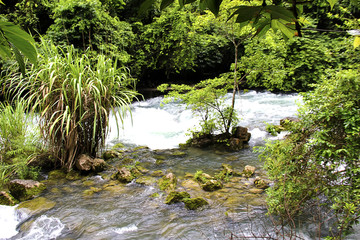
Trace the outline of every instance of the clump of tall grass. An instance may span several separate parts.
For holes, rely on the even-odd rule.
[[[33,66],[26,72],[25,76],[14,72],[8,74],[7,88],[9,96],[16,96],[24,99],[31,110],[39,113],[39,124],[43,139],[52,147],[55,157],[60,161],[61,166],[69,170],[73,167],[76,157],[84,153],[94,157],[103,145],[106,137],[110,111],[114,111],[117,122],[122,122],[127,113],[130,109],[130,105],[133,99],[137,94],[134,88],[134,84],[125,68],[118,67],[117,62],[102,55],[98,55],[92,58],[89,50],[81,54],[76,51],[73,46],[61,48],[48,41],[43,40],[40,44],[37,68]]]
[[[19,178],[29,178],[36,179],[38,174],[38,169],[27,165],[31,159],[43,151],[43,146],[40,140],[40,135],[38,129],[33,125],[31,116],[25,113],[25,103],[16,101],[12,105],[4,103],[0,103],[0,187],[4,186],[8,180],[15,176]]]

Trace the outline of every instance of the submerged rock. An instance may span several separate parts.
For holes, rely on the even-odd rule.
[[[185,207],[190,210],[196,210],[209,204],[206,200],[200,197],[196,198],[187,198],[183,199],[184,204],[185,202]]]
[[[156,178],[149,176],[143,176],[139,177],[137,180],[136,178],[136,182],[137,184],[146,185],[148,186],[154,184],[156,182]]]
[[[20,201],[23,201],[31,199],[38,195],[44,190],[46,189],[45,185],[42,183],[32,180],[28,180],[16,179],[9,182],[8,188],[10,192],[11,195],[16,199]]]
[[[173,192],[170,192],[165,201],[165,204],[172,204],[176,203],[181,202],[186,198],[190,198],[190,194],[186,192],[182,191],[184,192],[171,191]]]
[[[66,174],[67,175],[63,170],[58,169],[56,170],[50,171],[48,174],[48,179],[51,180],[62,179],[66,178]]]
[[[18,202],[12,195],[4,191],[1,191],[0,194],[0,205],[4,205],[13,206],[17,204]]]
[[[242,173],[243,176],[248,178],[252,176],[253,175],[254,175],[256,168],[252,166],[248,165],[246,165]]]
[[[118,169],[118,171],[112,175],[111,179],[116,179],[120,181],[120,182],[127,183],[131,182],[135,178],[132,174],[130,170],[124,167],[120,168],[122,169]]]
[[[17,209],[27,209],[25,210],[30,216],[35,215],[43,213],[53,208],[56,204],[56,203],[43,197],[39,197],[25,202],[20,203]]]

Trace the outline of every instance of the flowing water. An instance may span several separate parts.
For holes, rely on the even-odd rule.
[[[266,233],[264,226],[269,223],[265,216],[266,209],[263,205],[264,195],[253,198],[246,198],[230,204],[228,198],[225,202],[219,200],[219,195],[213,194],[204,195],[211,205],[200,211],[186,210],[182,203],[171,205],[163,204],[165,194],[159,191],[156,184],[144,186],[134,182],[124,185],[111,185],[105,175],[89,176],[85,179],[74,181],[62,180],[48,183],[48,189],[41,195],[56,205],[42,212],[32,213],[14,207],[0,206],[0,239],[192,239],[230,239],[231,235],[246,236]],[[278,94],[250,91],[237,98],[236,107],[242,119],[240,125],[248,128],[252,135],[248,148],[239,152],[231,153],[212,150],[187,149],[183,155],[172,154],[179,143],[183,143],[187,140],[186,131],[199,122],[183,105],[172,104],[161,106],[161,96],[133,104],[132,120],[128,119],[124,122],[124,128],[117,133],[115,120],[112,118],[111,129],[108,139],[108,148],[120,141],[127,146],[123,153],[136,157],[151,170],[157,169],[174,172],[178,177],[188,173],[194,174],[198,170],[212,174],[220,169],[222,163],[229,163],[236,169],[240,169],[247,165],[252,165],[260,169],[262,164],[257,161],[257,154],[252,151],[253,146],[263,145],[266,138],[273,138],[265,130],[266,122],[277,124],[281,118],[295,116],[297,108],[296,102],[300,98],[294,94]],[[311,234],[305,228],[302,232],[304,238],[311,239]],[[134,150],[125,150],[144,145],[150,147]],[[160,164],[155,164],[160,156],[165,156]],[[94,194],[84,194],[91,188]],[[161,197],[153,197],[153,193],[159,193]]]

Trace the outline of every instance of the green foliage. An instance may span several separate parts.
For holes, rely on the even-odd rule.
[[[113,17],[109,15],[102,4],[99,0],[75,0],[60,0],[62,1],[52,3],[52,17],[54,20],[54,24],[49,27],[47,34],[56,44],[65,45],[73,45],[79,49],[85,50],[89,48],[99,53],[107,55],[111,57],[117,57],[121,63],[128,63],[130,60],[130,56],[126,50],[132,43],[134,39],[134,35],[130,24],[119,20],[117,16]],[[110,4],[106,2],[105,4]]]
[[[1,103],[0,106],[0,187],[4,185],[12,177],[37,179],[39,170],[40,169],[28,166],[28,162],[37,155],[43,152],[43,147],[41,144],[39,130],[33,124],[31,115],[25,115],[25,104],[22,102],[15,102],[14,106]]]
[[[216,132],[229,133],[231,127],[235,126],[238,122],[238,119],[235,113],[231,115],[231,107],[225,104],[227,91],[232,88],[232,84],[227,78],[218,78],[205,80],[193,86],[172,84],[172,85],[165,84],[158,87],[158,90],[165,92],[170,86],[170,92],[165,96],[164,103],[175,101],[179,101],[181,103],[186,104],[187,108],[191,109],[195,115],[201,118],[199,132],[196,128],[193,132],[197,132],[199,134],[213,134]]]
[[[135,90],[127,89],[133,87],[133,82],[126,70],[117,66],[117,62],[100,54],[94,59],[90,59],[85,51],[81,56],[72,46],[62,49],[47,41],[43,40],[40,47],[39,68],[33,66],[24,77],[10,70],[7,75],[6,89],[9,95],[14,94],[25,99],[29,107],[40,114],[40,126],[44,140],[53,148],[55,156],[60,160],[62,166],[71,169],[77,156],[84,153],[95,157],[98,150],[104,143],[111,110],[114,114],[119,125],[129,110],[129,105],[136,95]]]
[[[268,198],[269,212],[280,215],[283,220],[289,220],[309,207],[310,200],[324,197],[329,202],[326,206],[330,207],[337,222],[337,229],[333,233],[338,239],[352,226],[358,222],[360,201],[360,158],[360,107],[360,78],[358,70],[343,70],[328,78],[324,78],[314,91],[304,95],[304,105],[299,112],[301,121],[297,123],[292,123],[291,134],[283,140],[267,144],[261,157],[265,162],[265,167],[273,181],[275,179],[275,185],[268,190]]]

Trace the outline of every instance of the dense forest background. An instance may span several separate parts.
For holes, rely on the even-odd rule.
[[[94,56],[100,53],[118,59],[120,65],[129,68],[132,77],[137,79],[138,88],[151,88],[163,83],[194,83],[223,74],[231,77],[235,51],[233,40],[238,43],[238,55],[239,63],[237,67],[240,75],[247,75],[242,84],[244,88],[264,88],[275,91],[306,91],[324,75],[342,69],[350,69],[359,62],[359,53],[352,48],[353,38],[346,30],[358,29],[360,10],[356,1],[347,0],[338,2],[330,12],[330,4],[323,1],[314,1],[303,6],[304,15],[301,20],[303,37],[286,40],[280,32],[270,31],[263,37],[259,38],[243,33],[229,34],[229,27],[232,23],[225,18],[216,18],[209,11],[200,11],[196,3],[186,5],[180,12],[176,3],[160,12],[159,3],[145,11],[139,11],[141,1],[137,0],[64,0],[56,1],[48,0],[6,1],[0,6],[1,17],[21,26],[24,30],[29,31],[39,42],[40,36],[51,40],[58,46],[72,45],[81,52],[89,48]],[[230,8],[235,2],[239,5],[241,1],[224,1],[222,8]],[[1,70],[7,69],[7,63],[1,62]],[[223,15],[229,14],[225,10]]]

